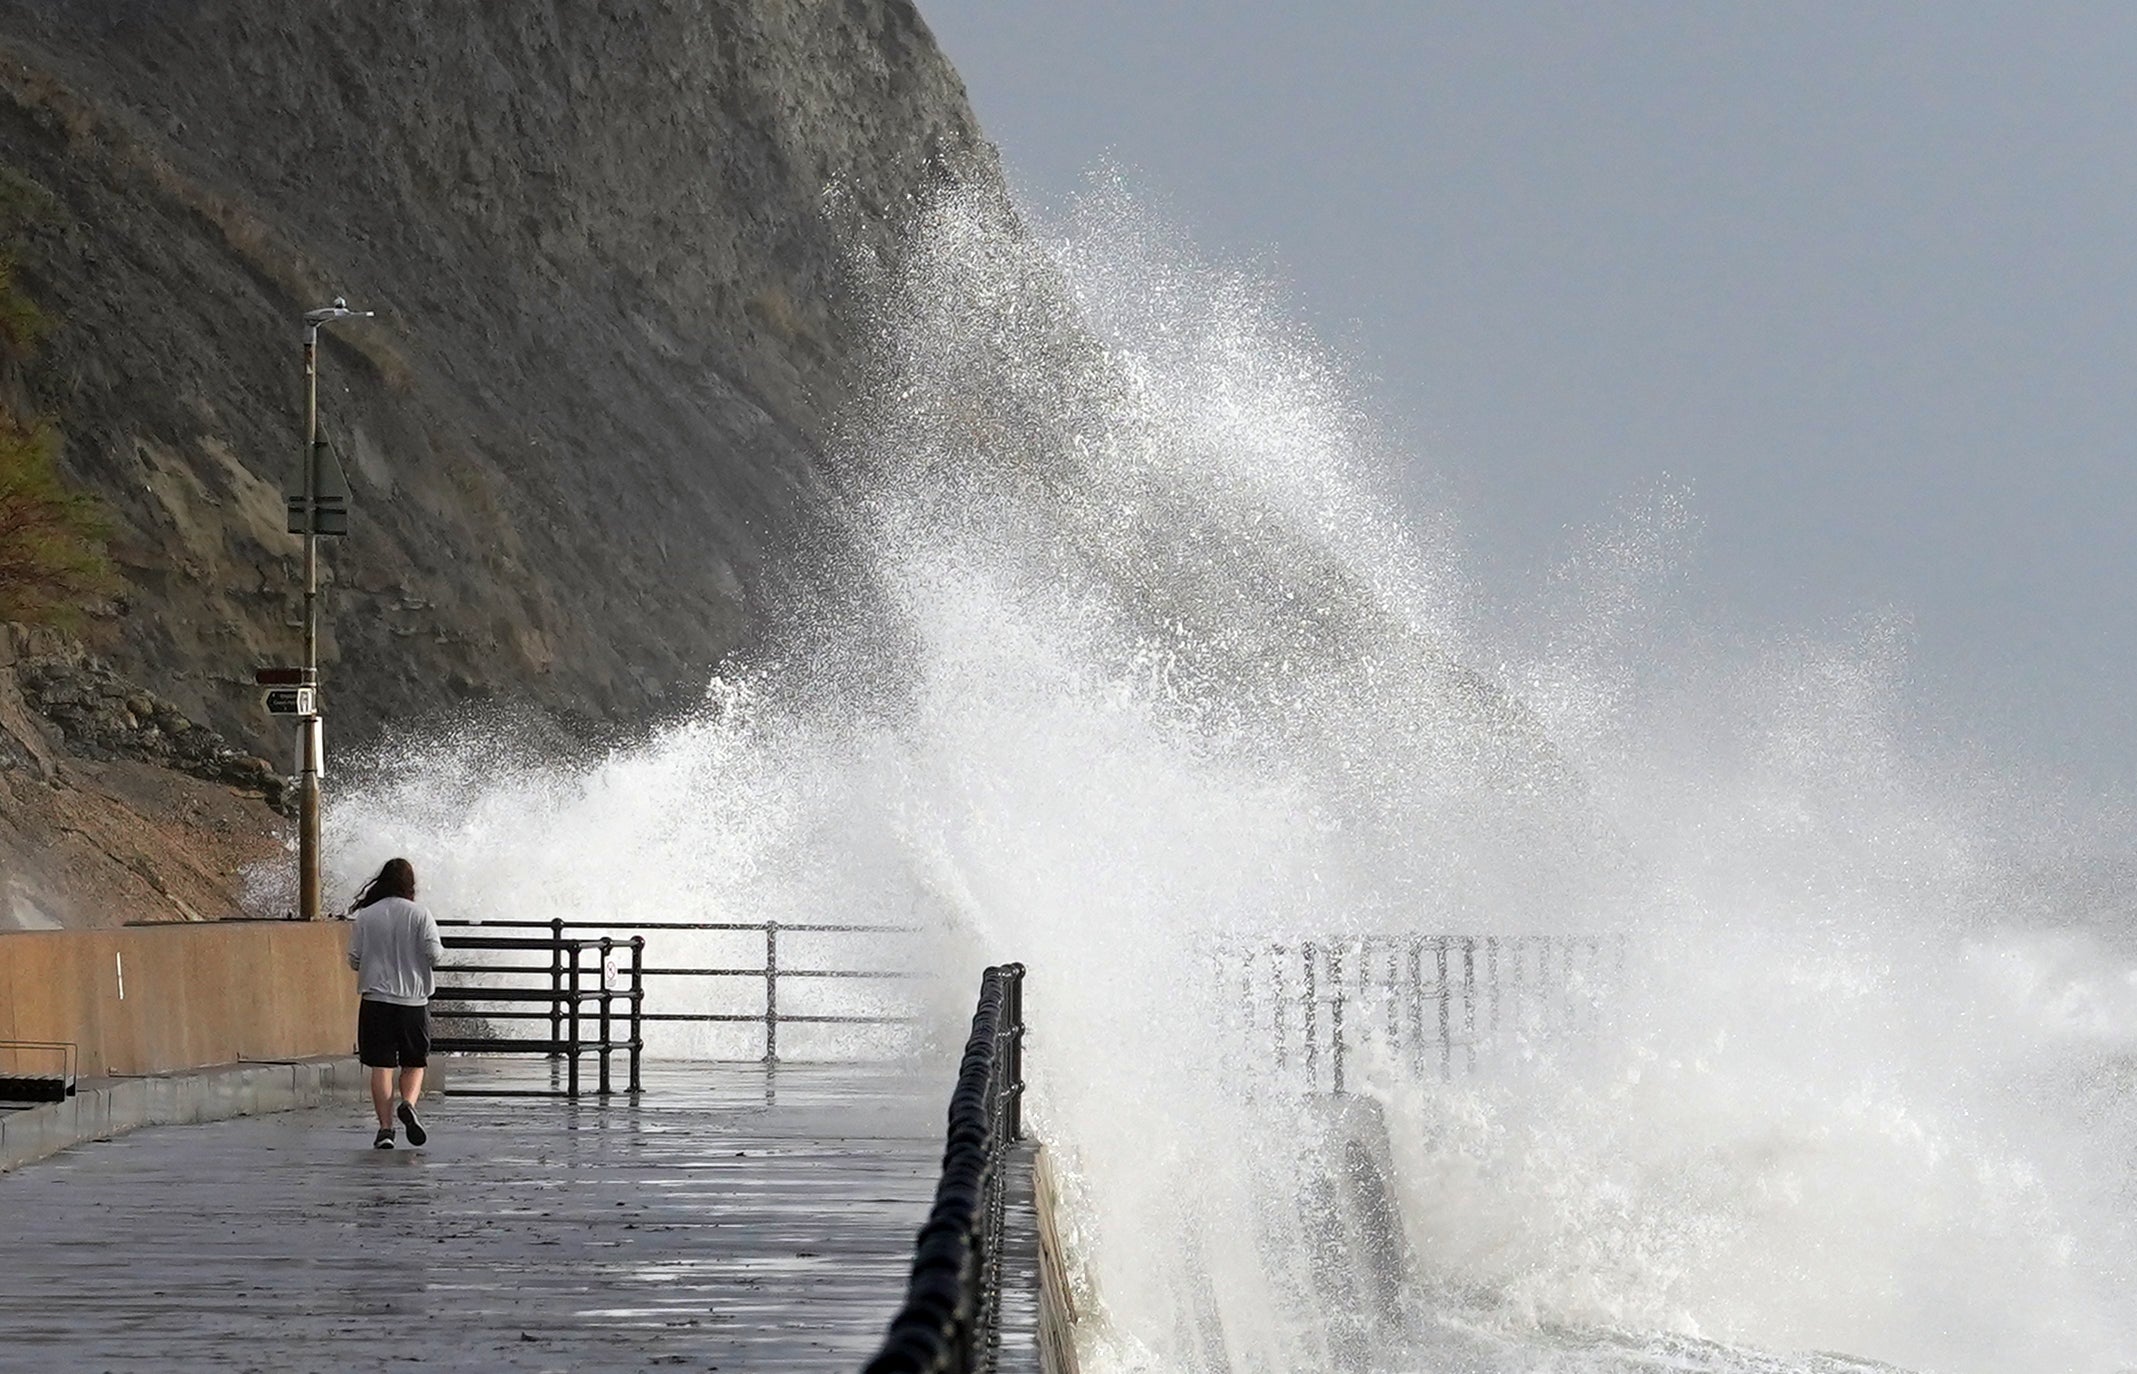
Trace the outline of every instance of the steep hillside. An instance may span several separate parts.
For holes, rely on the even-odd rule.
[[[329,710],[341,743],[477,698],[516,697],[589,720],[627,720],[695,691],[718,654],[751,634],[833,500],[820,443],[862,363],[845,281],[853,256],[891,256],[901,212],[946,167],[990,178],[992,166],[957,79],[906,0],[801,5],[735,0],[517,0],[509,5],[238,0],[0,0],[0,232],[14,241],[24,285],[58,323],[28,384],[68,436],[65,467],[111,502],[128,597],[97,645],[115,666],[254,753],[288,753],[248,683],[252,667],[295,655],[294,539],[283,532],[280,489],[300,445],[300,313],[340,295],[382,318],[339,328],[322,349],[322,403],[355,489],[355,533],[330,545]]]
[[[0,931],[216,918],[274,912],[247,909],[247,871],[281,850],[281,820],[270,807],[286,803],[285,786],[265,759],[247,756],[151,691],[117,676],[65,635],[0,625]]]

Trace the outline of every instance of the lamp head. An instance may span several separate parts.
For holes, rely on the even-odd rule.
[[[331,306],[307,312],[303,317],[306,323],[314,328],[346,318],[371,318],[375,312],[367,311],[353,311],[348,308],[345,297],[336,297]]]

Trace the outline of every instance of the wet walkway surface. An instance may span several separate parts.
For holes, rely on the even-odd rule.
[[[862,1065],[780,1067],[694,1064],[648,1067],[644,1098],[567,1101],[457,1096],[427,1104],[428,1147],[374,1151],[368,1105],[150,1130],[74,1149],[0,1178],[0,1371],[188,1370],[286,1371],[429,1367],[459,1370],[855,1370],[873,1350],[900,1301],[914,1237],[932,1198],[951,1074]],[[507,1080],[455,1069],[462,1089]]]

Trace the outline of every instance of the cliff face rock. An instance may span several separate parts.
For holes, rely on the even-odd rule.
[[[169,703],[118,677],[64,636],[0,624],[0,931],[230,917],[247,913],[246,871],[278,854],[283,827],[265,799],[282,785],[261,760],[247,759],[212,732],[183,719]]]
[[[50,633],[0,627],[13,638],[13,650],[0,649],[0,668],[12,667],[18,701],[56,729],[67,752],[76,758],[100,761],[127,760],[165,767],[193,777],[259,795],[271,808],[287,811],[293,803],[286,780],[267,759],[246,754],[215,731],[190,720],[178,705],[123,677],[71,639]],[[17,739],[12,762],[20,766],[38,761],[25,740]],[[12,741],[0,737],[0,750]]]
[[[847,282],[854,261],[891,260],[912,198],[949,169],[990,178],[992,164],[954,74],[905,0],[770,5],[754,0],[530,0],[480,6],[446,1],[0,0],[0,224],[31,295],[59,321],[28,384],[67,434],[66,467],[112,503],[129,597],[100,647],[116,667],[255,754],[288,752],[249,681],[254,666],[296,659],[296,539],[284,533],[281,489],[301,447],[300,313],[341,295],[382,318],[337,326],[322,348],[322,410],[355,492],[353,536],[328,542],[327,707],[340,742],[484,697],[509,695],[592,720],[630,719],[697,690],[711,662],[747,636],[825,525],[834,487],[821,444],[865,361]]]

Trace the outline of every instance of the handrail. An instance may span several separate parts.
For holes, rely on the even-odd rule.
[[[713,1025],[756,1024],[763,1028],[765,1064],[779,1064],[781,1025],[908,1025],[914,1018],[904,1015],[843,1014],[839,1015],[798,1013],[780,1008],[779,984],[790,979],[827,979],[890,982],[922,976],[912,969],[835,969],[796,967],[781,962],[780,936],[798,934],[919,934],[925,928],[912,924],[755,921],[616,921],[512,918],[495,920],[441,919],[439,925],[474,931],[542,930],[550,932],[550,939],[534,941],[525,948],[561,949],[569,931],[666,931],[761,932],[766,940],[763,966],[641,966],[634,971],[645,978],[714,978],[760,980],[764,984],[762,1013],[646,1013],[642,1020]],[[496,942],[464,947],[516,949],[523,935],[471,935],[462,939]],[[562,990],[566,971],[559,952],[550,969],[552,987]],[[551,1028],[551,1040],[561,1038],[564,1000],[560,995]]]
[[[628,1093],[642,1091],[644,937],[583,939],[564,937],[561,922],[521,924],[549,929],[549,937],[466,935],[467,921],[439,921],[455,929],[441,933],[446,950],[549,952],[547,965],[441,964],[436,972],[502,976],[535,974],[544,978],[539,986],[438,984],[432,1001],[453,1004],[458,1010],[438,1012],[439,1018],[490,1021],[549,1021],[549,1035],[541,1040],[499,1035],[438,1037],[431,1044],[442,1052],[539,1054],[566,1063],[565,1097],[578,1098],[580,1091],[580,1057],[589,1050],[597,1054],[598,1094],[611,1094],[610,1056],[620,1048],[628,1053]],[[615,1040],[612,1003],[619,999],[626,1001],[627,1040]],[[581,955],[591,950],[599,959],[594,986],[583,985]],[[590,1040],[583,1033],[583,1010],[590,1006],[598,1025],[598,1039]],[[541,1010],[518,1011],[487,1004],[545,1004]],[[612,956],[627,950],[630,958],[626,969],[612,968]],[[486,1090],[514,1095],[557,1095],[529,1090]]]
[[[608,930],[757,931],[775,923],[780,929],[798,932],[883,933],[921,933],[925,927],[907,924],[821,923],[753,921],[749,922],[673,922],[636,920],[606,922],[600,921],[567,920],[560,922],[565,928]],[[437,923],[442,926],[502,928],[548,929],[560,923],[554,920],[511,919],[441,919]]]
[[[947,1143],[933,1210],[919,1233],[906,1301],[864,1374],[983,1374],[994,1369],[999,1342],[1000,1278],[1009,1152],[1021,1138],[1023,1012],[1021,963],[987,968],[947,1119]]]
[[[1621,933],[1562,935],[1365,934],[1321,940],[1241,942],[1225,947],[1222,956],[1247,1008],[1268,1017],[1275,1065],[1283,1070],[1297,1052],[1308,1089],[1345,1093],[1347,1056],[1370,1029],[1399,1057],[1411,1058],[1420,1072],[1433,1060],[1441,1077],[1452,1077],[1459,1051],[1464,1069],[1477,1070],[1479,1049],[1516,1017],[1529,1016],[1562,1028],[1597,1014],[1593,998],[1603,987],[1624,983],[1627,940]],[[1291,1027],[1294,1008],[1300,1021],[1295,1038]]]
[[[0,1040],[0,1054],[11,1055],[19,1050],[55,1055],[60,1063],[57,1075],[14,1072],[0,1074],[0,1100],[16,1101],[33,1100],[63,1100],[76,1094],[80,1052],[78,1043],[67,1041],[17,1040]],[[18,1097],[16,1089],[29,1089]]]

